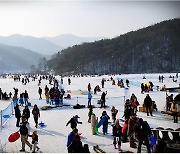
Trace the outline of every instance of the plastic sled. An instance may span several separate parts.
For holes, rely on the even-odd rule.
[[[41,122],[40,124],[39,122],[39,127],[46,127],[45,123]]]
[[[97,126],[98,129],[102,124],[103,124],[106,119],[106,116],[103,116],[101,120],[99,122]]]
[[[96,122],[94,130],[96,134],[97,132],[98,134],[98,127],[97,129],[98,122]]]
[[[3,115],[3,118],[10,118],[10,115]]]
[[[120,122],[124,122],[125,120],[124,119],[120,119]]]
[[[8,141],[10,142],[14,142],[20,138],[20,136],[19,132],[14,132],[16,133],[13,133],[9,136]]]

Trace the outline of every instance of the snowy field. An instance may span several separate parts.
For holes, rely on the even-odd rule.
[[[87,106],[87,89],[88,83],[91,83],[92,91],[97,84],[101,87],[101,82],[102,78],[106,78],[105,86],[101,91],[107,91],[106,104],[110,107],[105,109],[111,118],[110,108],[114,105],[119,111],[116,118],[122,118],[124,109],[124,100],[130,97],[133,92],[136,95],[141,107],[145,97],[147,93],[141,94],[141,90],[139,86],[134,84],[127,88],[121,88],[117,86],[117,79],[123,79],[125,83],[125,79],[129,79],[131,83],[142,83],[151,81],[156,86],[162,87],[164,84],[168,87],[178,87],[180,82],[180,76],[177,82],[173,82],[171,78],[168,78],[170,74],[132,74],[125,75],[118,75],[112,76],[116,83],[116,85],[112,85],[112,81],[110,81],[110,76],[106,75],[102,76],[90,77],[71,77],[71,85],[68,85],[67,81],[67,77],[63,78],[64,84],[62,85],[65,91],[70,90],[72,98],[71,100],[64,100],[64,104],[69,104],[72,106],[65,106],[43,111],[41,109],[40,112],[41,116],[39,120],[43,122],[48,126],[42,129],[38,129],[40,151],[44,153],[66,153],[67,151],[66,147],[67,139],[68,134],[71,130],[70,126],[65,127],[68,120],[76,114],[80,116],[79,122],[80,120],[83,124],[79,124],[77,128],[81,132],[83,136],[81,140],[83,144],[89,144],[90,152],[94,152],[92,147],[98,144],[102,149],[109,153],[116,153],[119,151],[113,147],[112,126],[109,125],[107,135],[103,135],[102,128],[99,128],[99,132],[98,135],[91,135],[91,125],[88,121],[88,108],[80,109],[74,109],[71,107],[77,103]],[[166,100],[166,93],[161,91],[153,91],[149,92],[151,99],[157,103],[158,111],[153,112],[153,117],[149,116],[147,117],[146,113],[142,112],[137,112],[137,116],[142,118],[147,121],[152,128],[160,127],[167,128],[171,128],[175,129],[180,128],[179,123],[173,123],[172,117],[167,115],[163,115],[160,113],[164,108]],[[38,81],[31,81],[26,85],[24,85],[20,82],[16,82],[9,78],[8,79],[4,79],[0,78],[0,88],[8,93],[10,92],[14,93],[13,87],[20,89],[18,94],[26,90],[29,94],[30,101],[32,105],[37,104],[39,108],[46,105],[45,97],[43,94],[43,99],[39,101],[38,88]],[[19,128],[16,127],[16,119],[13,115],[7,122],[0,131],[0,143],[2,151],[0,152],[17,153],[21,148],[21,143],[20,139],[15,142],[11,143],[8,142],[8,137],[11,133],[16,132]],[[93,111],[99,118],[104,110],[98,107],[101,106],[97,104],[97,100],[100,99],[102,92],[98,92],[97,95],[93,95],[92,104],[96,106]],[[122,149],[131,151],[136,152],[136,149],[130,148],[128,143],[122,143]],[[0,101],[0,110],[6,108],[10,103],[10,101]],[[31,129],[31,134],[35,129],[35,124],[31,113],[31,116],[29,120]],[[41,89],[42,87],[44,95],[44,90],[46,84],[50,89],[51,87],[46,80],[42,80]],[[158,79],[159,75],[164,75],[164,83],[160,83]],[[146,147],[142,146],[142,152],[146,152]],[[29,146],[26,146],[26,151],[30,152]],[[173,93],[175,97],[179,93]],[[144,75],[147,79],[142,79]],[[171,73],[172,77],[176,75]],[[20,107],[21,111],[23,110],[23,107]],[[30,107],[31,112],[33,107]],[[60,80],[59,76],[56,77]],[[112,119],[108,120],[112,122]],[[28,139],[31,141],[31,138]]]

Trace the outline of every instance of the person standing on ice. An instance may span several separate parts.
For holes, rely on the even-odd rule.
[[[69,77],[68,79],[68,85],[72,84],[71,83],[71,79]]]
[[[0,101],[2,98],[2,89],[0,87]]]
[[[105,79],[103,78],[101,81],[102,88],[104,88]]]
[[[113,122],[115,123],[117,112],[118,114],[118,110],[113,106],[112,105],[111,113]]]
[[[16,125],[16,127],[20,127],[19,122],[20,124],[21,112],[19,108],[19,105],[17,103],[15,107],[14,106],[15,112],[15,116],[17,120]]]
[[[178,103],[177,105],[176,101],[173,101],[171,105],[170,111],[174,114],[173,115],[174,123],[178,123]]]
[[[42,99],[42,90],[40,86],[38,90],[39,95],[39,99]]]
[[[23,116],[22,118],[22,122],[20,126],[20,130],[18,131],[20,131],[22,146],[22,150],[21,148],[20,152],[25,152],[25,144],[27,144],[30,148],[30,150],[32,150],[32,146],[29,142],[28,140],[28,136],[30,131],[30,127],[28,122],[26,118]]]
[[[45,95],[48,91],[49,93],[49,89],[46,84],[44,91],[45,89]]]
[[[38,122],[38,118],[40,118],[40,113],[39,109],[35,103],[33,110],[32,109],[32,113],[34,118],[35,126],[37,129]]]
[[[23,116],[26,118],[27,122],[30,117],[30,111],[27,105],[26,105],[23,111]]]
[[[91,90],[91,84],[89,82],[88,87],[88,92],[92,91]]]
[[[126,79],[126,84],[128,88],[129,86],[129,81],[130,80]]]
[[[136,137],[138,140],[138,144],[137,153],[141,153],[141,147],[143,143],[144,142],[147,148],[147,152],[150,153],[151,153],[150,146],[149,142],[148,137],[151,133],[151,131],[150,127],[146,121],[142,121],[144,120],[141,118],[139,118],[136,125],[135,124],[134,130]]]
[[[141,91],[142,95],[145,90],[144,84],[142,82],[141,85]]]
[[[136,143],[135,145],[134,132],[134,128],[137,122],[137,118],[135,114],[134,114],[131,116],[130,117],[128,121],[128,125],[127,134],[129,137],[129,141],[131,149],[132,148],[137,148]]]
[[[27,91],[25,89],[24,97],[24,101],[25,105],[28,105],[28,101],[29,97]]]
[[[118,118],[115,122],[115,123],[113,127],[113,139],[114,137],[113,142],[114,148],[117,149],[116,144],[118,144],[118,151],[121,151],[121,140],[122,132],[122,128],[119,123],[119,119]]]
[[[105,96],[107,95],[107,90],[105,94],[105,92],[102,93],[101,98],[101,108],[103,108],[104,107],[105,109],[105,104],[106,100]]]
[[[91,103],[92,95],[90,91],[88,91],[88,109],[91,105]]]
[[[108,116],[106,111],[103,111],[102,114],[103,115],[99,118],[102,120],[103,118],[103,122],[104,121],[102,125],[103,125],[103,133],[104,135],[107,134],[108,130],[108,119],[110,119],[110,117]]]
[[[78,118],[81,118],[77,115],[73,116],[67,123],[66,125],[67,127],[70,123],[71,125],[72,130],[73,129],[77,127],[77,124],[82,124],[82,122],[80,122],[79,123]]]
[[[149,111],[151,115],[151,117],[152,115],[153,117],[151,108],[152,104],[152,100],[150,96],[148,95],[150,94],[147,94],[145,99],[144,100],[144,104],[146,108],[147,116],[149,116]]]

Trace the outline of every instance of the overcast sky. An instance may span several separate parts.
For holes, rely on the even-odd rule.
[[[153,1],[149,2],[141,1],[140,2],[106,1],[41,1],[34,0],[30,1],[17,1],[14,0],[10,1],[0,1],[0,36],[6,36],[14,34],[30,35],[38,37],[47,36],[56,36],[62,34],[72,34],[80,36],[91,37],[106,37],[111,38],[130,31],[139,29],[156,23],[165,20],[176,18],[180,18],[180,2],[166,2],[168,1],[160,2]]]

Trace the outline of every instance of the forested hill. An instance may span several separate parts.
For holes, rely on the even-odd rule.
[[[173,20],[164,21],[160,23],[135,31],[129,32],[116,38],[97,41],[92,43],[85,43],[81,45],[76,45],[72,47],[66,49],[54,55],[52,59],[48,61],[49,68],[53,69],[58,73],[76,73],[91,74],[124,73],[145,73],[168,72],[180,72],[180,19],[171,19]]]

